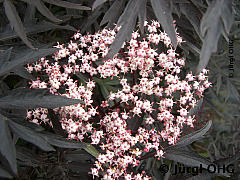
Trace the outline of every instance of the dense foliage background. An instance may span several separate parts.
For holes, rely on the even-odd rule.
[[[187,70],[192,70],[197,73],[206,66],[210,71],[209,79],[215,85],[206,92],[203,100],[192,112],[197,116],[198,122],[194,129],[186,129],[178,146],[171,148],[166,152],[164,160],[160,161],[153,158],[153,152],[146,153],[142,160],[138,170],[146,170],[155,180],[164,179],[239,179],[240,135],[239,103],[240,77],[239,71],[240,59],[240,2],[236,0],[140,0],[119,0],[4,0],[0,0],[0,127],[0,177],[20,179],[93,179],[88,173],[98,152],[97,148],[85,143],[79,143],[67,141],[58,130],[56,126],[52,129],[40,127],[25,120],[27,108],[43,107],[51,109],[56,107],[79,103],[77,100],[69,99],[59,96],[53,96],[41,90],[33,91],[23,90],[22,87],[26,87],[30,79],[37,79],[33,75],[29,74],[24,67],[27,63],[32,63],[42,57],[50,55],[58,50],[52,47],[58,40],[61,44],[67,42],[78,29],[83,34],[96,32],[104,27],[113,27],[114,23],[123,26],[118,33],[107,58],[113,57],[121,47],[122,43],[130,38],[131,33],[139,22],[141,34],[144,34],[143,21],[155,19],[159,21],[163,29],[169,34],[174,46],[177,46],[173,21],[174,20],[180,34],[186,42],[176,49],[187,59]],[[210,173],[206,171],[198,175],[184,174],[173,175],[173,166],[178,163],[188,166],[196,166],[203,164],[206,168],[209,164],[222,165],[234,164],[234,173]],[[112,90],[100,87],[103,98]],[[168,173],[161,170],[161,164],[167,164],[169,168]],[[49,116],[53,123],[59,121],[53,114]]]

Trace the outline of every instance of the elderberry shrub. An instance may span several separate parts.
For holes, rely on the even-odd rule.
[[[51,93],[77,99],[83,100],[85,104],[78,104],[53,109],[61,117],[60,121],[63,129],[67,131],[69,139],[74,139],[96,145],[102,150],[97,159],[90,173],[94,176],[99,176],[101,171],[103,179],[116,179],[123,177],[126,179],[152,179],[143,172],[135,174],[129,170],[128,166],[135,167],[139,165],[139,158],[144,151],[147,152],[151,150],[156,150],[156,158],[164,157],[164,147],[160,144],[164,141],[171,145],[175,144],[180,136],[184,124],[193,127],[194,116],[188,116],[188,111],[195,106],[199,99],[202,98],[204,90],[210,86],[207,75],[208,70],[203,69],[200,74],[194,76],[190,71],[183,80],[179,75],[182,69],[185,65],[185,59],[180,57],[174,50],[168,35],[160,30],[160,24],[156,21],[152,21],[150,25],[146,21],[144,25],[148,32],[145,37],[141,37],[138,31],[133,32],[130,41],[124,43],[120,51],[112,58],[99,63],[101,59],[106,57],[120,27],[115,27],[113,30],[109,29],[104,29],[92,35],[83,35],[76,33],[68,44],[56,45],[55,47],[60,49],[50,58],[43,57],[34,64],[28,64],[26,68],[29,73],[39,73],[43,76],[35,81],[30,82],[30,88],[48,88]],[[112,78],[115,82],[114,86],[120,86],[119,90],[110,92],[106,100],[93,98],[97,81],[99,84],[99,80],[108,79],[110,83]],[[48,110],[43,108],[38,108],[27,112],[27,119],[39,125],[43,123],[53,126],[47,117]],[[73,78],[75,74],[87,75],[88,79],[84,84],[79,82]],[[157,47],[161,43],[166,50],[162,52],[152,47]],[[177,32],[178,45],[183,41]],[[65,90],[63,94],[60,90],[63,86]],[[135,124],[134,128],[130,124]]]

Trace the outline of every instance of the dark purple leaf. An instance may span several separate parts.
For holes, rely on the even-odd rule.
[[[208,131],[211,127],[212,123],[212,121],[209,121],[205,126],[198,130],[194,132],[184,136],[179,139],[175,145],[171,146],[168,148],[166,149],[177,148],[178,148],[186,146],[202,138],[203,138],[203,137]]]
[[[69,2],[60,0],[44,0],[45,2],[56,5],[57,6],[68,8],[82,10],[91,10],[91,8],[89,7],[83,6],[79,4]]]
[[[3,75],[19,67],[28,63],[30,63],[38,60],[41,58],[51,54],[57,51],[59,49],[54,48],[50,48],[48,49],[42,49],[36,50],[26,49],[21,52],[14,57],[11,61],[6,61],[1,64],[0,69],[0,75]]]
[[[227,37],[226,33],[229,33],[229,31],[232,25],[233,19],[232,7],[231,4],[232,0],[227,1],[223,0],[218,0],[220,1],[215,1],[211,3],[203,17],[201,23],[200,27],[201,33],[204,38],[202,47],[200,55],[200,60],[196,70],[196,74],[199,74],[207,65],[209,61],[210,57],[212,53],[217,51],[218,40],[219,40],[221,34],[225,34]],[[225,15],[227,14],[228,16]]]
[[[5,178],[12,178],[12,175],[0,165],[0,177]]]
[[[9,120],[4,116],[0,114],[0,143],[1,141],[0,149],[0,153],[8,162],[11,168],[11,169],[15,175],[17,174],[17,170],[16,153],[15,146],[13,142],[11,134],[9,130],[8,123]]]
[[[53,108],[67,106],[75,104],[83,103],[83,101],[76,99],[71,99],[64,96],[56,95],[54,95],[47,93],[48,89],[37,89],[21,88],[11,90],[9,94],[5,96],[0,98],[0,107],[4,108],[21,107],[26,109],[42,107],[43,108]]]
[[[42,15],[54,22],[59,23],[57,22],[61,22],[63,21],[55,17],[51,11],[49,10],[41,0],[23,0],[26,2],[35,6]]]
[[[152,7],[157,18],[159,22],[163,27],[163,28],[169,36],[174,47],[176,48],[177,46],[177,38],[175,28],[173,23],[173,19],[171,10],[170,3],[168,0],[151,0]]]
[[[37,146],[41,149],[45,151],[55,151],[53,147],[47,143],[47,141],[41,137],[39,133],[27,127],[21,125],[12,121],[11,120],[9,124],[13,132],[17,134],[18,136],[26,141],[27,141]]]
[[[110,49],[107,55],[104,59],[109,59],[113,57],[121,48],[124,42],[130,40],[133,30],[135,26],[139,9],[139,8],[144,1],[140,1],[142,2],[140,4],[138,0],[133,0],[128,2],[127,6],[118,21],[117,26],[121,26],[121,28],[117,34],[113,43],[111,44]]]
[[[109,24],[110,24],[114,23],[116,19],[120,16],[120,14],[122,11],[124,7],[125,1],[126,0],[116,0],[118,1],[114,1],[114,2],[105,14],[100,24],[100,26],[104,25],[105,23],[109,22]]]
[[[142,2],[140,7],[139,8],[138,16],[139,26],[142,34],[144,34],[144,22],[146,19],[146,0],[142,0],[145,2]]]
[[[181,3],[183,4],[179,4],[181,12],[186,16],[193,26],[195,30],[198,34],[200,37],[200,19],[202,16],[201,12],[199,11],[197,7],[190,3]]]
[[[12,28],[13,29],[14,29],[17,34],[23,41],[27,46],[33,49],[35,48],[33,46],[28,39],[24,30],[24,26],[23,25],[16,9],[12,2],[12,0],[4,0],[4,5],[6,16],[7,16],[9,21]]]
[[[92,10],[94,10],[99,6],[106,2],[106,0],[95,0],[92,7]]]

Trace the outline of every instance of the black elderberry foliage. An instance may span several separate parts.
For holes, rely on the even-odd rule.
[[[166,31],[178,52],[187,59],[186,71],[191,70],[197,75],[204,67],[210,70],[209,80],[213,83],[213,87],[206,92],[204,98],[191,110],[189,115],[195,115],[197,120],[194,128],[183,127],[182,136],[174,147],[162,142],[166,152],[164,159],[158,160],[154,158],[155,152],[144,153],[140,160],[139,167],[128,167],[134,174],[143,171],[154,179],[161,180],[187,179],[192,180],[213,179],[217,177],[235,179],[239,179],[240,136],[240,99],[239,95],[240,81],[240,0],[234,0],[86,0],[0,0],[0,151],[0,178],[13,179],[93,179],[88,173],[94,162],[97,155],[102,150],[98,147],[90,147],[85,143],[66,140],[64,130],[59,126],[58,117],[52,110],[53,108],[82,103],[78,100],[50,94],[44,89],[28,89],[28,82],[39,77],[27,72],[24,66],[33,63],[42,57],[50,56],[59,49],[53,48],[57,41],[63,43],[68,42],[72,35],[78,30],[83,34],[89,33],[93,34],[104,27],[112,28],[116,24],[122,27],[111,46],[107,58],[112,58],[121,48],[123,42],[129,40],[132,32],[139,25],[139,30],[143,36],[146,32],[144,21],[158,20],[161,25],[162,30]],[[39,126],[26,120],[26,110],[38,107],[49,108],[49,117],[53,124],[53,128]],[[115,81],[107,80],[98,80],[96,102],[101,102],[109,95],[110,91],[117,90],[117,83],[108,83]],[[174,167],[178,162],[187,167],[202,166],[204,170],[197,175],[183,173],[174,176]],[[210,173],[207,168],[211,164],[217,166],[226,166],[231,164],[234,170],[233,172],[218,172]],[[75,76],[82,84],[88,81],[88,77],[80,73]],[[184,41],[181,46],[177,46],[175,27]],[[134,131],[144,123],[143,119],[138,119],[139,124],[128,123],[129,128],[134,127]],[[164,163],[168,167],[168,171],[164,172],[160,169]]]

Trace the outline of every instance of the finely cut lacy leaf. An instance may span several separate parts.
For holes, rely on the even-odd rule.
[[[198,8],[192,4],[190,3],[181,3],[179,4],[181,12],[186,16],[193,26],[195,30],[201,39],[200,30],[200,18],[202,15]]]
[[[11,168],[11,169],[15,175],[17,174],[17,170],[16,153],[15,147],[14,145],[11,134],[9,130],[8,123],[8,119],[2,115],[0,113],[0,143],[1,141],[0,149],[0,153],[8,162]]]
[[[44,4],[41,0],[22,0],[24,1],[35,6],[41,14],[52,21],[58,23],[63,21],[55,17],[52,13]]]
[[[228,34],[231,28],[233,21],[232,4],[232,0],[220,0],[218,1],[214,1],[208,8],[202,19],[200,27],[201,33],[204,38],[202,47],[200,55],[200,60],[196,70],[196,74],[200,73],[202,69],[204,69],[207,65],[209,61],[210,57],[212,53],[217,51],[218,40],[219,40],[221,34],[222,34],[227,37],[226,33]]]
[[[139,8],[138,16],[139,26],[140,29],[142,34],[144,34],[144,22],[146,19],[146,10],[147,12],[146,7],[146,0],[142,0],[144,1]]]
[[[25,29],[25,31],[27,35],[30,34],[35,34],[48,31],[54,29],[64,29],[72,31],[76,31],[78,30],[69,25],[59,25],[49,22],[42,20],[44,21],[36,22],[37,23],[32,22],[25,24],[24,23]],[[0,40],[3,41],[15,38],[17,37],[17,34],[15,32],[10,30],[9,28],[5,28],[0,34]]]
[[[188,152],[185,150],[175,149],[172,151],[166,151],[164,155],[164,157],[170,160],[172,160],[183,164],[188,166],[195,167],[195,166],[199,167],[201,164],[203,168],[207,168],[210,164],[214,164],[207,159],[199,155],[194,153]],[[209,169],[212,170],[213,167]]]
[[[187,179],[188,180],[204,180],[202,179],[206,180],[210,180],[215,177],[220,175],[215,173],[210,173],[206,171],[202,171],[204,172],[198,175],[194,176],[193,176]]]
[[[17,107],[21,107],[26,109],[42,107],[43,108],[54,108],[58,107],[67,106],[75,104],[83,103],[83,101],[76,99],[71,99],[64,96],[48,94],[46,89],[35,89],[21,88],[20,88],[12,90],[8,95],[5,96],[0,98],[0,107],[5,108]]]
[[[24,139],[24,140],[29,142],[32,143],[37,146],[41,149],[45,151],[55,151],[55,149],[49,144],[48,143],[44,138],[42,138],[38,132],[36,132],[29,128],[21,125],[12,121],[11,120],[9,124],[13,132],[17,134],[20,138]]]
[[[34,62],[39,59],[46,56],[51,54],[57,51],[59,49],[54,48],[50,48],[48,49],[44,49],[34,50],[28,49],[24,50],[15,56],[11,61],[7,61],[3,62],[4,63],[0,65],[0,76],[5,74],[19,67],[28,63]]]
[[[43,139],[44,139],[50,144],[54,146],[60,147],[63,148],[84,148],[88,145],[86,143],[80,142],[74,142],[70,140],[66,140],[66,139],[61,137],[54,134],[46,133],[41,132],[40,135]]]
[[[95,0],[92,7],[92,10],[94,10],[99,6],[106,2],[106,0]]]
[[[82,10],[91,10],[91,8],[89,7],[83,6],[79,4],[69,2],[60,0],[42,0],[48,3],[53,4],[57,6],[68,8]]]
[[[0,177],[7,178],[12,178],[12,175],[4,169],[3,169],[1,165],[0,166]]]
[[[231,97],[235,99],[239,102],[240,101],[239,94],[238,90],[235,86],[228,77],[227,79],[227,86],[226,84],[227,88],[227,97],[225,98],[225,102]]]
[[[170,149],[174,148],[172,149],[183,147],[188,145],[202,138],[203,138],[203,137],[208,131],[211,127],[212,125],[212,121],[210,121],[205,125],[204,126],[204,127],[194,132],[180,138],[175,145],[168,148],[166,149]]]
[[[171,40],[174,47],[176,48],[177,46],[177,37],[175,29],[173,22],[173,18],[171,12],[170,4],[168,0],[151,0],[152,7],[156,16],[157,17],[159,22],[163,27],[163,28],[169,36]]]
[[[19,16],[15,7],[12,2],[12,0],[4,0],[4,5],[6,16],[7,16],[12,28],[14,29],[17,34],[23,41],[27,46],[33,49],[34,49],[33,45],[31,43],[28,39],[24,30],[24,27]]]
[[[189,114],[188,112],[188,116],[192,116],[197,114],[199,111],[201,107],[203,102],[203,98],[202,98],[199,100],[198,101],[194,107],[190,109]]]
[[[109,9],[105,14],[100,24],[100,26],[104,25],[105,23],[109,22],[109,24],[115,23],[114,22],[118,17],[122,10],[124,6],[125,0],[117,0],[119,1],[114,1],[114,2]]]
[[[117,26],[121,26],[121,28],[117,34],[113,43],[111,44],[110,49],[106,57],[104,58],[108,59],[112,58],[121,48],[124,42],[129,40],[131,37],[133,29],[134,29],[137,18],[138,12],[139,12],[139,8],[144,1],[143,2],[142,0],[140,4],[138,0],[132,0],[131,2],[130,0],[122,15],[121,16],[118,21]],[[134,12],[133,10],[134,8]]]
[[[0,64],[2,64],[7,61],[9,61],[11,55],[12,49],[12,47],[8,49],[3,51],[0,51]]]
[[[37,132],[27,127],[21,125],[15,122],[11,121],[10,122],[10,126],[12,130],[13,131],[21,138],[29,142],[34,144],[40,148],[45,151],[55,151],[53,147],[51,145],[63,148],[84,148],[88,145],[87,144],[80,142],[74,142],[61,137],[54,134],[52,134],[45,132]]]

